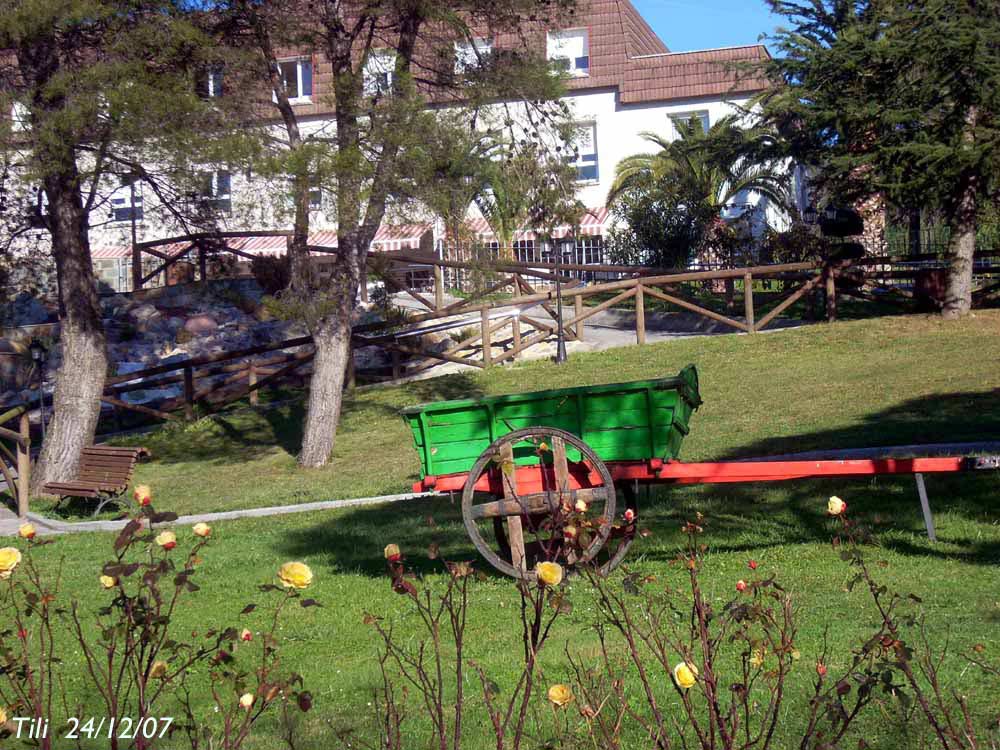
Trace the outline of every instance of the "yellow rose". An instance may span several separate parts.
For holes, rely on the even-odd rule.
[[[0,707],[0,726],[6,724],[8,717],[6,710],[2,707]]]
[[[253,706],[255,699],[254,695],[250,693],[244,693],[239,700],[239,704],[243,709],[249,710]]]
[[[758,668],[763,665],[764,661],[764,653],[762,649],[754,649],[751,654],[751,657],[749,661],[750,665],[754,667],[754,668]]]
[[[36,529],[34,525],[30,523],[25,523],[19,527],[18,533],[20,537],[29,540],[33,539],[36,535]]]
[[[165,678],[168,670],[168,666],[167,663],[161,660],[156,660],[151,667],[149,677],[155,679],[161,679]]]
[[[306,564],[299,562],[287,562],[281,566],[278,572],[278,576],[283,586],[289,588],[306,589],[312,582],[313,578],[313,574],[311,570]]]
[[[793,649],[790,654],[792,659],[796,661],[800,659],[801,657],[799,650],[795,649]]]
[[[10,577],[13,571],[21,561],[22,557],[21,553],[17,548],[11,547],[0,548],[0,579],[6,579]]]
[[[401,551],[398,545],[391,543],[384,548],[384,558],[390,562],[398,562],[401,558]]]
[[[212,531],[210,526],[205,523],[201,522],[196,524],[192,527],[192,530],[195,535],[199,537],[205,538],[210,536]]]
[[[847,509],[847,504],[840,498],[836,496],[833,496],[828,499],[827,511],[829,515],[834,516],[840,515]]]
[[[109,589],[113,588],[118,584],[117,578],[107,575],[101,575],[99,580],[104,589]]]
[[[151,502],[151,490],[149,486],[145,485],[139,485],[134,488],[133,496],[137,503],[142,506],[148,506]]]
[[[169,551],[177,546],[176,534],[171,531],[164,531],[157,535],[155,539],[156,544]]]
[[[542,562],[537,565],[535,570],[537,578],[541,583],[550,586],[556,586],[560,584],[563,578],[563,569],[558,563],[552,562]]]
[[[570,688],[563,684],[555,684],[548,689],[547,696],[549,701],[557,707],[561,708],[573,701],[574,697]]]
[[[679,688],[686,690],[694,686],[697,680],[698,674],[698,669],[694,664],[686,662],[680,662],[673,668],[673,679]]]

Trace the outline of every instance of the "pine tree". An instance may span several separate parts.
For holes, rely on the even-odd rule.
[[[767,0],[773,11],[788,18],[790,26],[775,37],[776,55],[767,65],[777,84],[759,99],[764,120],[782,131],[794,157],[816,168],[823,189],[845,201],[881,193],[906,206],[922,205],[940,211],[950,230],[947,289],[942,313],[948,318],[966,314],[971,306],[972,267],[978,210],[983,200],[996,200],[1000,170],[1000,14],[995,0],[926,0],[917,4],[900,0],[811,0],[807,3]]]
[[[421,180],[466,177],[462,169],[439,171],[441,144],[430,150],[425,144],[447,132],[434,105],[446,105],[449,113],[463,112],[471,130],[489,110],[512,129],[518,139],[535,138],[559,112],[555,100],[561,89],[530,33],[544,29],[545,18],[573,10],[575,0],[328,0],[306,3],[290,0],[272,3],[232,0],[217,7],[244,45],[255,47],[284,132],[283,156],[279,159],[293,183],[292,194],[296,207],[292,248],[292,281],[281,301],[286,313],[305,320],[316,347],[299,465],[316,468],[328,462],[335,440],[351,336],[351,325],[367,252],[390,207],[420,195]],[[333,124],[320,135],[304,135],[296,110],[284,100],[284,85],[276,69],[277,49],[319,54],[332,67],[333,89],[326,104],[333,108]],[[305,192],[309,178],[322,180],[336,207],[338,249],[330,280],[322,283],[309,272],[306,244],[309,224]],[[473,65],[455,66],[456,43],[470,45],[477,59]],[[505,47],[481,56],[474,41],[483,38],[505,38]],[[504,117],[505,101],[529,101],[515,116]],[[264,113],[263,132],[268,133],[276,112]],[[456,139],[455,150],[468,149],[468,139]]]
[[[140,180],[153,179],[144,162],[175,168],[201,139],[191,138],[191,132],[222,132],[224,121],[196,95],[196,68],[209,62],[215,44],[193,26],[191,10],[172,0],[6,0],[0,7],[0,100],[6,122],[0,129],[0,148],[14,164],[19,181],[41,186],[48,212],[35,217],[49,233],[57,280],[63,365],[56,375],[53,418],[32,480],[36,490],[49,481],[69,481],[75,474],[82,449],[93,440],[109,363],[89,244],[90,221],[109,179],[126,172]]]

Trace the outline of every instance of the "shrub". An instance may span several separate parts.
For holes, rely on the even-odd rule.
[[[272,296],[276,295],[288,286],[290,279],[290,264],[287,256],[269,256],[263,255],[254,257],[251,263],[251,273],[264,293]]]
[[[533,575],[516,583],[520,598],[519,625],[523,647],[513,686],[499,686],[467,653],[477,650],[466,640],[470,587],[477,576],[469,562],[444,562],[449,578],[439,592],[408,570],[397,544],[385,548],[391,586],[406,602],[400,622],[417,623],[417,632],[369,614],[365,618],[378,634],[381,680],[373,701],[375,737],[355,731],[339,734],[346,747],[401,748],[417,731],[408,724],[412,700],[431,721],[429,747],[459,750],[465,725],[489,726],[498,749],[583,747],[724,750],[789,747],[816,750],[869,745],[858,735],[859,718],[867,713],[875,721],[903,723],[916,746],[955,750],[1000,747],[1000,715],[975,716],[963,694],[945,683],[939,675],[949,649],[935,650],[926,636],[917,596],[897,594],[876,580],[863,553],[871,538],[865,529],[848,518],[844,501],[831,497],[827,511],[839,528],[833,546],[855,572],[848,586],[864,585],[878,613],[867,635],[851,650],[850,665],[835,671],[826,647],[807,658],[797,648],[798,616],[791,597],[774,574],[749,561],[745,578],[732,582],[729,602],[705,593],[706,547],[699,542],[705,521],[700,514],[683,526],[688,541],[672,562],[686,582],[678,588],[672,578],[626,572],[622,578],[607,578],[596,567],[580,566],[578,580],[598,602],[592,626],[600,645],[577,654],[567,643],[565,654],[571,679],[565,683],[547,679],[539,658],[556,620],[572,611],[572,589],[559,563],[538,563]],[[985,676],[1000,677],[1000,668],[983,658],[985,647],[978,643],[963,658]],[[805,670],[811,677],[803,708],[794,713],[787,707],[800,680],[790,681],[790,674]],[[478,677],[481,700],[471,700],[464,694],[469,670]],[[565,555],[580,554],[573,544],[582,534],[562,534]],[[577,532],[587,524],[581,513],[569,512],[560,523],[572,523]]]
[[[114,750],[120,747],[149,748],[165,737],[187,738],[193,750],[203,747],[236,750],[244,745],[257,721],[268,712],[287,718],[290,707],[309,709],[313,698],[302,688],[300,676],[281,670],[276,635],[282,609],[295,600],[304,607],[317,604],[299,594],[312,580],[300,562],[283,565],[277,576],[283,585],[263,584],[259,590],[276,596],[267,616],[255,615],[256,605],[248,604],[239,615],[246,621],[243,628],[205,623],[205,628],[181,633],[172,618],[179,604],[200,589],[195,582],[202,555],[209,551],[212,529],[201,523],[184,533],[164,527],[177,515],[154,511],[148,487],[140,486],[135,491],[136,511],[116,539],[110,557],[94,575],[94,590],[105,597],[93,616],[75,600],[66,603],[60,591],[60,571],[47,578],[34,560],[35,549],[55,542],[36,539],[32,524],[21,526],[22,546],[0,549],[0,606],[7,624],[0,632],[0,707],[6,714],[47,723],[50,737],[36,742],[42,748],[56,747],[68,728],[83,732],[84,715],[94,715],[94,702],[109,724],[100,736]],[[84,660],[84,693],[69,695],[59,648],[64,641],[60,631],[66,631]],[[206,681],[215,706],[208,720],[190,702],[199,681]],[[0,725],[0,737],[12,734],[14,724],[10,721]],[[256,634],[249,626],[259,620],[264,624]],[[170,719],[180,703],[180,719]]]

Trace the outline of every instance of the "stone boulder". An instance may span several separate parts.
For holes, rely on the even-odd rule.
[[[183,325],[183,329],[194,336],[206,336],[215,333],[220,326],[213,316],[208,314],[198,314],[187,318]]]
[[[163,320],[162,316],[158,309],[153,305],[148,303],[143,303],[129,310],[128,315],[131,320],[139,331],[148,332],[160,327]]]
[[[49,321],[49,313],[45,305],[35,297],[27,292],[20,292],[6,307],[4,317],[7,325],[15,327],[43,324]]]

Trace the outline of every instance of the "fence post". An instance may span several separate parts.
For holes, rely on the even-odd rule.
[[[206,253],[204,248],[199,242],[198,247],[198,256],[199,276],[199,280],[203,282],[207,280],[207,262]]]
[[[752,275],[749,271],[744,274],[744,291],[745,313],[746,324],[748,328],[748,333],[752,334],[756,332],[755,323],[755,315],[753,293],[753,284]]]
[[[574,310],[577,321],[575,325],[575,332],[576,340],[580,342],[584,341],[584,321],[578,320],[583,313],[583,298],[582,294],[576,294],[574,297]]]
[[[490,328],[489,308],[485,307],[481,310],[481,332],[483,356],[483,362],[485,367],[490,367],[492,363],[492,348]]]
[[[646,341],[645,314],[644,305],[644,295],[642,283],[636,283],[635,303],[636,323],[636,335],[637,345],[644,345]]]
[[[401,378],[402,373],[400,352],[395,349],[391,349],[392,375],[393,380],[397,380]]]
[[[515,315],[512,319],[513,354],[512,359],[516,360],[521,350],[521,334],[519,316]]]
[[[356,372],[355,351],[353,343],[349,344],[347,359],[346,382],[346,388],[349,392],[354,390],[356,386]]]
[[[248,386],[252,387],[257,384],[257,368],[254,360],[251,360],[248,367]],[[255,389],[249,392],[249,402],[252,407],[258,406],[259,400],[259,389]]]
[[[434,302],[436,311],[440,311],[444,306],[444,293],[443,270],[442,266],[435,264],[434,267]]]
[[[17,443],[17,465],[18,475],[17,498],[18,514],[19,518],[26,519],[29,509],[31,461],[30,456],[30,423],[27,410],[20,416],[19,425],[20,434],[25,444]]]
[[[142,287],[142,253],[141,249],[137,244],[133,243],[131,251],[132,257],[132,291],[140,291]]]
[[[825,268],[824,272],[825,276],[825,297],[827,322],[833,322],[837,319],[836,281],[836,271],[834,267],[828,264]]]
[[[185,417],[189,420],[193,420],[194,416],[194,395],[193,368],[190,366],[186,366],[183,371],[185,411]]]

